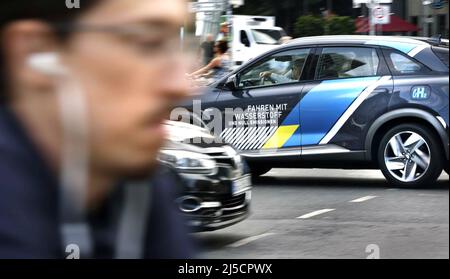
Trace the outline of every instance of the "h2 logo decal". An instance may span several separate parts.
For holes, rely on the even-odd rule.
[[[80,7],[80,0],[66,0],[66,5],[68,9],[71,9],[75,8],[79,9]]]
[[[411,90],[411,98],[414,100],[428,100],[431,94],[431,90],[429,86],[413,86]]]

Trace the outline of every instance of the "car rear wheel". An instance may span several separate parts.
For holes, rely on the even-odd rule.
[[[421,125],[412,124],[402,124],[391,129],[385,134],[380,143],[378,153],[378,160],[380,168],[386,178],[389,182],[398,186],[407,187],[414,187],[427,186],[435,182],[443,169],[442,158],[439,141],[429,129]]]

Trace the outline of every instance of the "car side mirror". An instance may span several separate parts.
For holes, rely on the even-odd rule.
[[[238,87],[238,80],[235,74],[234,74],[229,77],[228,78],[225,84],[225,85],[229,90],[233,91],[237,89]]]

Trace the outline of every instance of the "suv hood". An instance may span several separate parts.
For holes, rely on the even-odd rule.
[[[168,135],[167,139],[173,142],[185,142],[186,140],[190,140],[196,138],[200,138],[212,140],[214,137],[207,129],[194,125],[185,123],[178,121],[166,121],[165,124]]]

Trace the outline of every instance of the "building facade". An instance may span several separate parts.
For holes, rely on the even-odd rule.
[[[439,34],[446,38],[449,38],[449,3],[445,0],[393,0],[392,7],[392,12],[406,20],[418,26],[421,30],[415,34],[411,35],[425,36],[428,37],[435,36]]]

